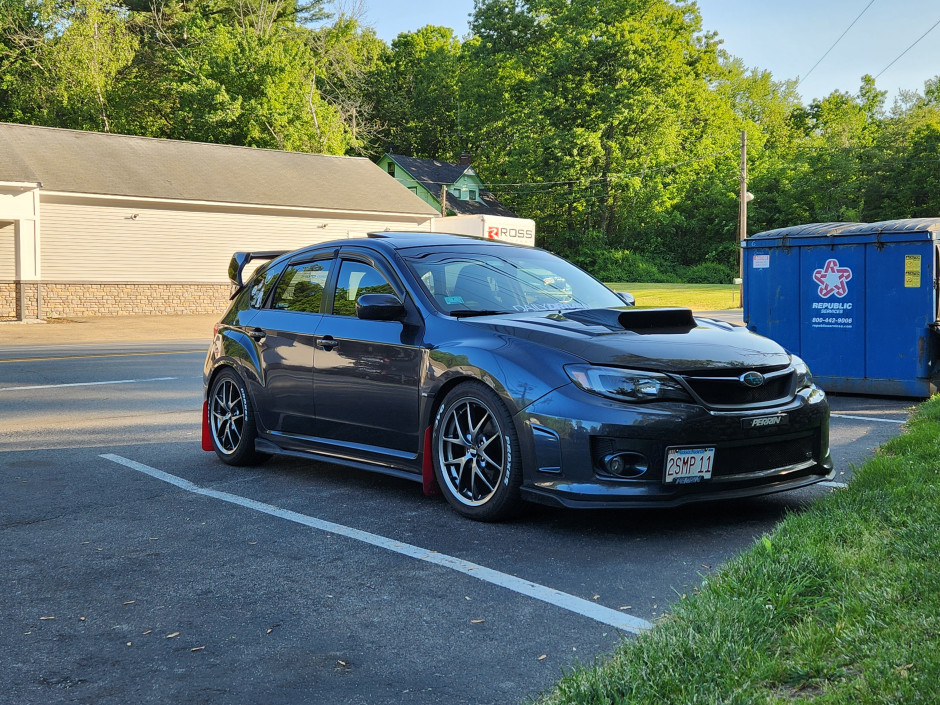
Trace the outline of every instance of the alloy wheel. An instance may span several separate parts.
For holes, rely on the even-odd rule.
[[[504,474],[507,460],[501,431],[493,412],[478,399],[462,399],[451,407],[443,423],[443,427],[438,446],[439,459],[445,480],[450,486],[453,496],[460,502],[469,506],[480,506],[489,501],[497,491]]]
[[[211,430],[217,447],[225,454],[231,454],[237,450],[245,429],[245,406],[241,391],[238,386],[231,378],[226,377],[221,379],[214,389],[209,410]]]

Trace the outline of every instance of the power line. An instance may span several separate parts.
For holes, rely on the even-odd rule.
[[[490,190],[497,188],[505,190],[509,187],[526,187],[561,186],[587,184],[596,184],[608,181],[636,176],[642,176],[648,173],[664,172],[690,164],[704,162],[731,153],[736,153],[737,149],[726,149],[716,151],[699,157],[662,165],[652,166],[638,171],[628,172],[611,173],[604,176],[599,176],[576,179],[553,181],[506,183],[484,183],[484,187]],[[450,185],[449,183],[428,181],[424,183],[440,186],[445,185]]]
[[[875,0],[871,0],[868,4],[859,14],[839,37],[805,75],[797,80],[797,87],[809,76],[852,28],[871,6]]]
[[[910,45],[881,71],[875,78],[876,79],[882,75],[911,49],[923,39],[940,24],[940,20],[939,20],[922,35]]]

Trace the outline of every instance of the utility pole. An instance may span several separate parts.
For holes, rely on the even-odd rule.
[[[441,209],[441,216],[446,218],[446,206],[447,186],[443,184],[441,191],[440,201]]]
[[[740,174],[739,215],[738,229],[739,241],[738,261],[739,265],[739,278],[743,279],[743,268],[744,258],[743,243],[747,235],[747,204],[748,200],[747,183],[747,139],[746,130],[742,130],[741,135]]]

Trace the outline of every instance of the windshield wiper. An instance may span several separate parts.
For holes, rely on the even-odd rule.
[[[469,317],[493,315],[500,315],[512,313],[511,311],[497,310],[455,310],[448,314],[454,317]]]

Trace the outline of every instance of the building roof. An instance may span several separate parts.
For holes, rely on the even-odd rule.
[[[472,169],[472,165],[459,165],[434,159],[426,159],[394,154],[387,155],[410,174],[415,180],[432,187],[436,185],[439,191],[440,186],[453,184],[470,169]],[[433,193],[434,189],[430,189]]]
[[[439,200],[441,186],[455,184],[467,171],[473,169],[471,164],[455,164],[432,159],[425,159],[393,154],[386,155],[403,169],[416,181],[420,183]],[[492,193],[481,186],[478,194],[481,201],[463,200],[457,198],[448,192],[446,200],[447,208],[454,213],[462,215],[486,214],[513,217],[517,215],[500,203]]]
[[[433,216],[436,211],[366,158],[322,155],[71,130],[5,123],[0,123],[0,182],[40,182],[44,190],[73,193],[210,202]]]

